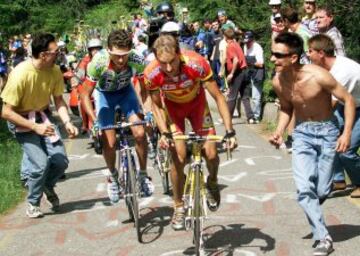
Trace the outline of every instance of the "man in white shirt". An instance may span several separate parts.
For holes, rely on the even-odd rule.
[[[360,146],[360,64],[344,56],[335,56],[335,45],[332,39],[328,35],[320,34],[313,37],[309,40],[309,57],[313,63],[321,66],[329,71],[339,83],[343,85],[350,94],[354,97],[356,105],[356,114],[352,131],[351,142],[350,148],[345,153],[337,154],[334,163],[334,170],[335,174],[333,186],[333,190],[338,190],[345,189],[346,185],[343,171],[345,169],[356,188],[351,194],[351,198],[360,198],[360,158],[357,152]],[[344,120],[344,107],[343,103],[334,98],[335,114],[339,122],[340,128],[341,130],[343,128]]]
[[[254,115],[254,123],[258,123],[260,119],[261,115],[261,107],[262,103],[261,100],[262,96],[263,82],[265,77],[264,62],[263,49],[255,40],[253,31],[246,31],[244,37],[244,52],[246,59],[247,64],[249,69],[248,70],[248,77],[252,86],[252,98],[253,108],[252,108]]]

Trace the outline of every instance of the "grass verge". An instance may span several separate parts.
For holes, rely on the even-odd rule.
[[[0,215],[4,214],[10,209],[16,205],[24,199],[25,191],[21,185],[20,180],[20,166],[22,154],[22,150],[20,146],[8,130],[6,125],[6,121],[0,119]]]

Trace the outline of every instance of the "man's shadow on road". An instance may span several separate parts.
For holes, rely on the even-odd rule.
[[[211,226],[205,228],[203,234],[203,247],[207,255],[220,255],[218,254],[229,256],[234,255],[237,249],[253,247],[257,247],[263,252],[268,252],[274,250],[275,246],[275,239],[271,236],[262,232],[259,228],[244,228],[244,224],[231,224],[226,226],[221,225],[217,225]],[[182,252],[186,255],[192,255],[194,252],[194,247],[191,247]],[[248,245],[253,241],[259,239],[265,241],[258,245]],[[213,232],[214,229],[218,231]]]
[[[103,198],[99,198],[84,200],[73,201],[60,204],[59,209],[55,212],[47,214],[48,215],[53,215],[64,214],[76,211],[82,211],[90,209],[93,209],[94,207],[103,208],[107,207],[112,205],[109,199],[110,198],[105,197]]]
[[[70,179],[78,178],[85,175],[102,170],[106,168],[105,166],[101,167],[93,168],[82,169],[84,170],[79,170],[71,172],[67,172],[66,175],[66,179],[63,181]],[[61,179],[60,182],[62,181]],[[104,176],[103,174],[102,176]]]
[[[328,230],[334,242],[341,242],[346,241],[359,236],[360,234],[360,227],[359,225],[343,224],[339,224],[341,225],[336,225],[328,226]]]

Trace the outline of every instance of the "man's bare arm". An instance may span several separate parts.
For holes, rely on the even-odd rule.
[[[169,132],[167,125],[166,118],[166,114],[161,98],[159,89],[154,91],[150,91],[150,95],[152,103],[152,109],[156,123],[160,132],[160,133]]]
[[[91,100],[91,96],[93,92],[94,88],[94,86],[88,85],[85,81],[83,84],[83,89],[80,94],[81,102],[81,103],[85,110],[92,120],[93,121],[97,120],[96,119],[95,113],[94,113],[92,104]]]

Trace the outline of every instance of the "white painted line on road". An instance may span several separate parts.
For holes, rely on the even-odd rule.
[[[266,202],[274,198],[276,194],[277,193],[268,193],[260,195],[249,195],[240,193],[236,194],[241,197],[242,197],[253,200],[254,201],[262,202]]]
[[[229,204],[236,203],[240,203],[240,201],[238,201],[236,195],[232,194],[226,194],[224,200],[226,203],[231,203]]]
[[[245,158],[244,160],[248,165],[252,166],[256,165],[254,159],[263,158],[272,158],[278,160],[283,159],[281,158],[283,157],[274,155],[270,155],[268,156],[257,156]]]
[[[68,159],[71,160],[82,160],[86,158],[91,154],[87,153],[86,154],[80,155],[76,155],[74,154],[68,155]]]
[[[104,183],[99,183],[98,185],[97,183],[96,192],[102,192],[106,190],[106,184]]]
[[[229,160],[228,160],[224,162],[219,165],[220,168],[231,164],[239,160],[240,159],[234,159],[236,158]]]
[[[117,227],[119,225],[119,221],[117,220],[112,220],[114,221],[109,221],[106,223],[106,227]]]
[[[218,175],[218,178],[222,179],[229,182],[235,182],[246,176],[247,176],[247,172],[240,172],[239,174],[233,175]]]
[[[256,149],[256,147],[255,146],[245,145],[238,145],[237,148],[252,149]]]

